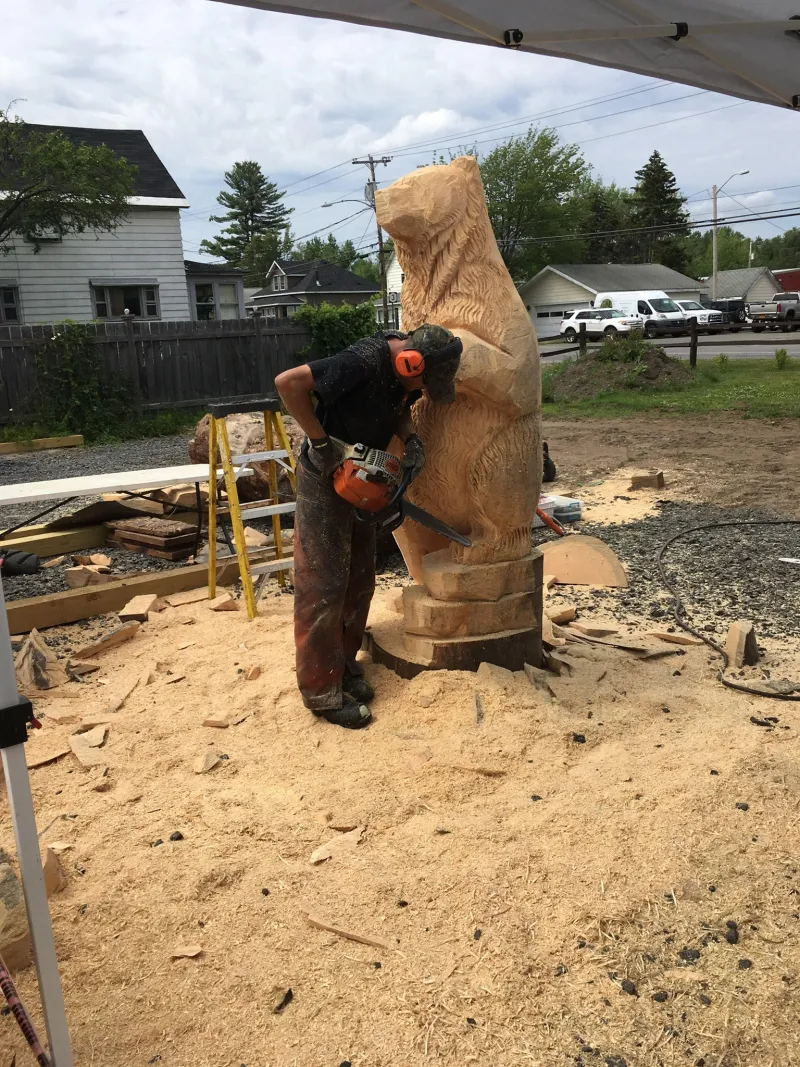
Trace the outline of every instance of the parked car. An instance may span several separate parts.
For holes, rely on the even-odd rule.
[[[630,318],[637,317],[639,321],[639,328],[643,330],[646,336],[665,336],[686,333],[688,329],[686,315],[664,291],[620,291],[597,294],[594,301],[594,307],[600,309],[605,301],[610,301],[613,307],[620,309]]]
[[[706,308],[722,312],[724,324],[729,331],[735,333],[740,331],[747,324],[748,312],[747,305],[743,298],[736,298],[713,300],[705,296],[700,296],[700,303]]]
[[[725,325],[723,313],[719,311],[705,308],[700,302],[693,300],[677,300],[676,303],[685,314],[688,322],[696,321],[698,332],[716,334],[721,333]]]
[[[574,310],[562,319],[560,326],[560,332],[568,342],[574,343],[579,335],[581,322],[586,322],[586,333],[589,338],[608,337],[615,337],[623,333],[628,333],[635,329],[642,329],[642,321],[637,317],[626,316],[621,310],[607,308],[588,308]]]
[[[752,321],[752,328],[754,332],[761,332],[766,328],[774,329],[779,328],[784,331],[793,331],[800,328],[800,292],[776,293],[770,303],[753,304],[749,306],[750,317]]]

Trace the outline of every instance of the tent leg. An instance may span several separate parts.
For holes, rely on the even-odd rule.
[[[50,1057],[55,1067],[73,1067],[73,1060],[44,879],[29,776],[26,763],[24,742],[1,748],[9,804],[13,825],[29,926],[31,934],[41,1000],[49,1042]],[[18,698],[2,584],[0,578],[0,710],[0,715],[9,715]]]

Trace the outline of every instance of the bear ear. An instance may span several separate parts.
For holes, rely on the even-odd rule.
[[[472,155],[463,155],[453,160],[451,166],[455,167],[467,174],[471,175],[479,172],[479,167],[477,159]]]

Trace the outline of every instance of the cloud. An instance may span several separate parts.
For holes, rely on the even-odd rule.
[[[790,183],[796,173],[797,116],[749,103],[712,115],[693,117],[733,102],[708,94],[677,102],[694,90],[676,86],[555,116],[555,110],[627,89],[645,88],[649,81],[621,72],[503,50],[333,22],[258,11],[204,0],[116,0],[41,0],[18,6],[4,23],[0,48],[0,101],[26,97],[17,110],[29,121],[84,126],[143,129],[194,207],[183,216],[186,245],[193,250],[215,228],[206,222],[226,170],[236,159],[256,159],[290,194],[296,233],[305,233],[346,216],[353,204],[322,210],[321,202],[361,194],[367,172],[349,164],[355,154],[406,151],[378,175],[387,181],[431,159],[434,150],[485,139],[488,151],[497,138],[525,130],[526,124],[477,136],[464,131],[523,117],[562,126],[561,136],[580,145],[600,176],[627,186],[655,146],[662,151],[687,194],[724,179],[733,171],[750,167],[750,191]],[[357,238],[364,230],[364,219],[356,219],[339,232]],[[298,179],[336,164],[339,169],[297,185]],[[615,119],[600,117],[616,111],[629,111]],[[633,128],[678,119],[638,132]],[[434,142],[409,151],[407,145]]]

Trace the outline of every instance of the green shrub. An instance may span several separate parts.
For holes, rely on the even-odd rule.
[[[82,434],[90,441],[111,433],[120,425],[133,417],[131,394],[127,384],[110,382],[101,363],[101,347],[94,342],[95,332],[90,325],[66,321],[55,325],[52,337],[38,348],[35,359],[36,381],[29,407],[32,421],[51,427],[56,433]]]
[[[641,331],[633,331],[629,334],[610,337],[605,337],[600,347],[595,354],[595,358],[602,362],[639,363],[643,361],[651,347]]]
[[[774,361],[778,370],[784,370],[791,364],[791,358],[786,348],[781,348],[775,351]]]
[[[606,298],[601,302],[600,307],[604,309],[609,309],[613,308],[613,304],[611,298]]]
[[[726,371],[730,365],[729,357],[725,353],[721,353],[713,358],[712,362],[716,368],[717,368],[721,371]]]
[[[295,312],[294,321],[307,325],[310,329],[312,340],[309,353],[320,358],[338,353],[360,338],[373,334],[377,331],[374,305],[370,301],[357,305],[334,305],[326,303],[316,306],[306,304]]]

